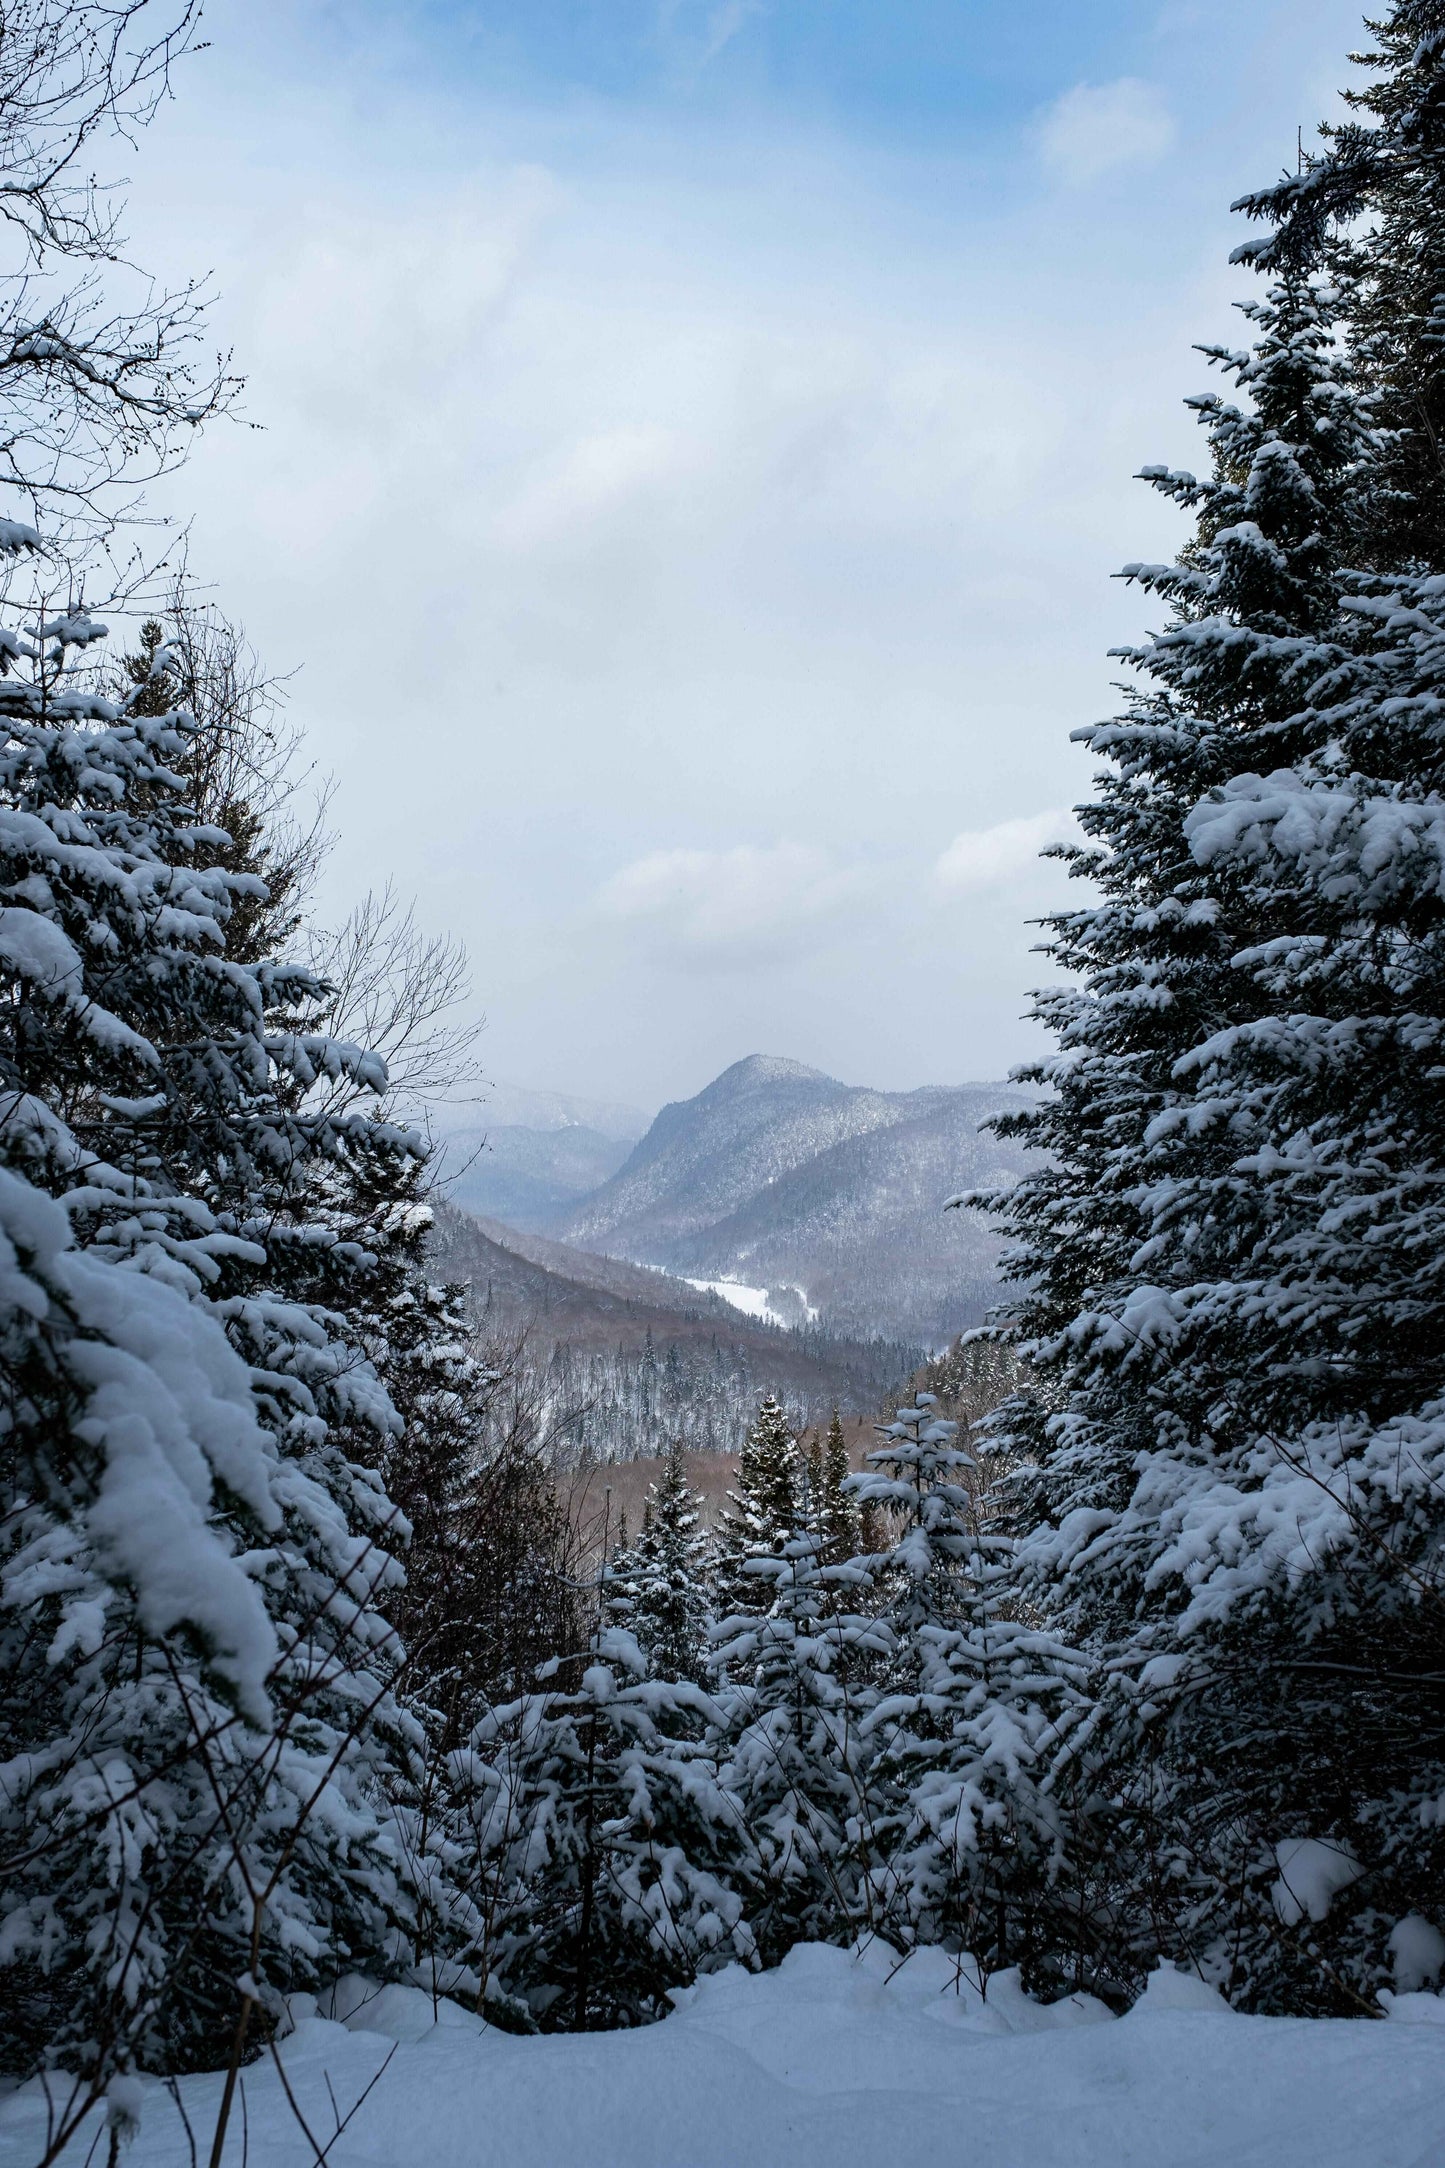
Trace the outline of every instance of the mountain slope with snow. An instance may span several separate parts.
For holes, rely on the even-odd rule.
[[[979,1128],[988,1115],[1026,1101],[1007,1085],[930,1087],[902,1094],[849,1086],[797,1062],[756,1055],[733,1065],[690,1101],[666,1105],[620,1170],[578,1205],[559,1230],[569,1241],[705,1282],[731,1281],[768,1294],[775,1315],[815,1311],[831,1330],[852,1334],[879,1332],[939,1344],[980,1318],[994,1294],[998,1242],[974,1215],[944,1212],[945,1199],[966,1187],[1014,1180],[1025,1155]]]
[[[775,1391],[798,1423],[824,1423],[836,1406],[845,1414],[867,1417],[918,1362],[918,1348],[877,1338],[780,1329],[776,1320],[654,1269],[592,1254],[444,1205],[439,1209],[429,1251],[437,1276],[469,1286],[474,1314],[485,1332],[508,1338],[525,1329],[532,1356],[547,1367],[560,1399],[583,1411],[571,1430],[599,1460],[660,1451],[674,1435],[693,1451],[736,1451],[764,1392]]]

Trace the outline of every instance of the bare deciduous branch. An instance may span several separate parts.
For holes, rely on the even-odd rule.
[[[332,1034],[381,1054],[388,1065],[388,1104],[416,1109],[459,1094],[482,1079],[474,1054],[483,1023],[465,1013],[471,990],[468,960],[463,946],[451,935],[427,936],[417,924],[414,907],[390,884],[368,894],[335,931],[312,930],[303,947],[303,961],[334,990],[322,1022]]]
[[[8,261],[0,254],[0,487],[11,499],[4,510],[49,519],[52,541],[71,556],[106,538],[125,515],[136,516],[136,492],[183,459],[192,430],[232,405],[241,387],[224,356],[202,365],[197,359],[209,301],[204,279],[163,287],[124,259],[118,176],[102,181],[81,162],[104,142],[129,143],[169,93],[172,65],[199,42],[200,0],[13,0],[0,17],[0,228],[12,241]]]

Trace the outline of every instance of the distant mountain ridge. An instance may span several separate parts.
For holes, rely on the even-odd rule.
[[[448,1199],[463,1209],[527,1230],[544,1231],[560,1225],[581,1202],[620,1169],[633,1149],[633,1140],[614,1138],[582,1125],[561,1125],[545,1129],[522,1126],[502,1126],[446,1137],[443,1173]]]
[[[479,1106],[443,1108],[438,1124],[443,1155],[442,1174],[449,1200],[466,1210],[490,1216],[520,1228],[547,1232],[559,1225],[580,1201],[618,1170],[648,1126],[648,1115],[629,1105],[497,1083],[490,1084]]]
[[[564,1241],[691,1278],[797,1291],[828,1330],[853,1337],[873,1333],[939,1345],[980,1318],[996,1295],[997,1237],[972,1213],[943,1211],[945,1198],[969,1187],[1012,1183],[1024,1167],[1022,1150],[979,1127],[989,1115],[1028,1104],[1025,1093],[1005,1085],[930,1086],[902,1094],[846,1085],[806,1065],[777,1056],[752,1056],[734,1064],[691,1100],[666,1105],[620,1169],[578,1204],[556,1230]]]
[[[520,1086],[491,1079],[478,1103],[455,1105],[443,1111],[442,1128],[449,1133],[472,1133],[498,1128],[524,1128],[540,1132],[580,1127],[610,1138],[636,1142],[648,1128],[650,1117],[644,1110],[630,1104]]]

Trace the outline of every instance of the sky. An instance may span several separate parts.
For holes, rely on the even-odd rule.
[[[1335,108],[1360,16],[1340,0],[276,0],[209,0],[206,51],[179,71],[176,97],[128,160],[132,248],[160,276],[212,274],[215,333],[247,376],[244,422],[213,426],[164,501],[189,527],[191,570],[279,673],[333,797],[337,841],[318,901],[331,919],[388,879],[469,950],[485,1068],[500,1080],[657,1107],[758,1050],[888,1088],[997,1077],[1043,1046],[1027,997],[1049,975],[1033,920],[1077,893],[1039,849],[1068,833],[1091,771],[1069,734],[1114,706],[1110,654],[1151,622],[1119,566],[1171,553],[1183,529],[1134,473],[1201,457],[1184,398],[1210,381],[1197,342],[1241,340],[1230,200],[1295,163],[1297,136]]]

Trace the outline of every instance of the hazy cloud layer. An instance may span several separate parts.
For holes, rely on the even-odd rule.
[[[1001,888],[1025,879],[1038,888],[1049,869],[1040,865],[1040,854],[1052,845],[1082,840],[1077,818],[1070,809],[1054,809],[997,823],[986,829],[961,831],[940,856],[934,869],[937,886],[945,893]]]
[[[1041,116],[1038,128],[1039,149],[1046,168],[1067,185],[1083,187],[1118,169],[1154,164],[1172,147],[1178,133],[1165,95],[1158,85],[1131,76],[1100,85],[1078,84],[1064,93]]]
[[[658,955],[685,963],[741,968],[802,953],[839,934],[840,922],[862,902],[859,874],[836,868],[818,847],[784,841],[769,846],[739,845],[726,850],[681,849],[655,852],[620,870],[602,886],[597,901],[598,916],[614,924],[639,930]]]
[[[1060,871],[1036,864],[1037,839],[1089,786],[1068,731],[1112,707],[1107,650],[1143,629],[1149,605],[1107,577],[1119,562],[1167,553],[1178,522],[1130,477],[1145,460],[1196,460],[1199,437],[1178,402],[1208,376],[1190,342],[1235,334],[1227,199],[1269,174],[1338,71],[1350,9],[1222,0],[1234,44],[1212,100],[1181,95],[1216,50],[1212,24],[1120,53],[1102,16],[1090,98],[1157,75],[1179,142],[1140,192],[1060,186],[1088,163],[1075,90],[1045,76],[978,141],[924,156],[770,106],[644,119],[560,89],[551,104],[464,82],[450,48],[420,66],[409,12],[356,10],[346,42],[326,43],[317,10],[221,1],[207,16],[213,47],[136,161],[135,241],[162,269],[214,265],[259,431],[212,431],[174,497],[194,518],[191,557],[279,671],[338,790],[330,908],[390,874],[472,949],[491,1065],[516,1081],[657,1103],[759,1046],[888,1085],[997,1073],[1035,1043],[1020,1013],[1042,969],[1030,920],[1059,896]],[[702,53],[729,11],[694,5],[646,21]],[[784,20],[776,10],[742,22],[705,72],[718,83]]]

